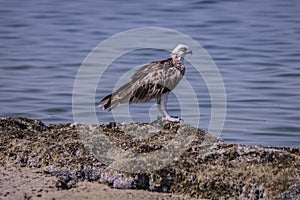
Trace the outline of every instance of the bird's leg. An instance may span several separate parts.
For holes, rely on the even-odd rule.
[[[159,98],[157,99],[157,103],[158,109],[163,115],[166,119],[169,118],[170,118],[170,116],[166,110],[166,105],[168,98],[168,94],[170,93],[166,93],[164,94]]]
[[[161,96],[161,97],[157,99],[157,103],[158,109],[163,115],[167,121],[178,122],[184,121],[183,120],[177,117],[171,117],[168,113],[166,109],[167,102],[168,98],[169,92],[165,93]]]

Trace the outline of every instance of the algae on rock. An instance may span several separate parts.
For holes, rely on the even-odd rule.
[[[205,131],[185,124],[163,122],[158,120],[151,123],[111,123],[96,125],[74,124],[62,124],[44,125],[41,121],[24,118],[10,117],[0,119],[0,165],[5,166],[9,163],[13,163],[22,167],[42,168],[44,172],[60,177],[56,187],[67,189],[76,186],[76,182],[84,180],[104,182],[116,188],[131,189],[144,189],[153,191],[179,193],[199,198],[240,198],[257,199],[261,198],[272,199],[298,199],[300,194],[300,148],[255,146],[234,144],[221,141]]]

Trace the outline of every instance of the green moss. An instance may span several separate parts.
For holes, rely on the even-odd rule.
[[[0,166],[13,162],[24,167],[46,167],[48,171],[56,171],[61,176],[68,177],[62,181],[77,179],[90,180],[104,180],[113,186],[113,181],[123,174],[122,180],[128,188],[132,183],[127,181],[135,181],[131,188],[141,188],[155,191],[185,194],[195,197],[208,198],[212,199],[237,197],[241,199],[276,198],[289,198],[296,199],[299,195],[300,177],[299,173],[300,165],[300,157],[299,148],[271,147],[253,146],[233,144],[220,141],[212,135],[203,130],[195,128],[185,124],[170,123],[159,120],[152,123],[110,123],[99,125],[81,125],[59,124],[46,126],[41,121],[22,118],[1,118],[0,123]],[[164,150],[163,154],[173,149],[177,146],[184,150],[170,156],[172,162],[165,165],[163,158],[159,156],[153,157],[153,165],[165,167],[152,172],[138,173],[119,172],[108,167],[107,163],[115,162],[113,158],[108,158],[100,162],[95,153],[101,151],[105,152],[105,146],[97,148],[86,148],[87,144],[93,142],[97,145],[105,136],[110,142],[124,151],[130,152],[134,155]],[[117,164],[134,169],[133,160],[128,160]]]

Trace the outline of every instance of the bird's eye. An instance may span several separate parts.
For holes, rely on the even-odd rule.
[[[180,48],[183,50],[181,51],[186,51],[188,49],[185,47]]]

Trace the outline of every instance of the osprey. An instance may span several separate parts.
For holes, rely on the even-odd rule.
[[[120,104],[133,103],[146,102],[152,99],[157,99],[157,105],[160,112],[162,113],[166,120],[174,122],[179,122],[182,120],[177,117],[171,117],[166,110],[166,106],[169,94],[175,87],[183,77],[185,72],[184,61],[184,56],[187,54],[192,54],[192,51],[185,45],[179,44],[172,52],[171,57],[167,59],[159,61],[154,61],[150,63],[144,65],[135,72],[131,78],[131,80],[123,85],[113,93],[108,95],[101,100],[99,106],[103,107],[104,110],[108,110],[110,111]]]

